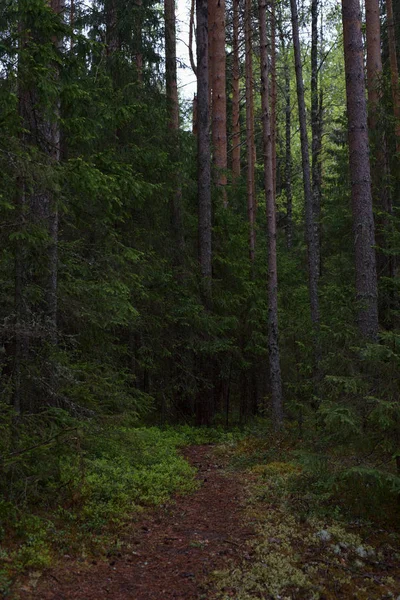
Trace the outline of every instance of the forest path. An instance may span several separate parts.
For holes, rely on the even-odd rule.
[[[47,600],[101,600],[106,597],[115,600],[153,600],[172,599],[177,600],[212,599],[213,592],[208,581],[210,574],[225,567],[230,560],[239,560],[245,541],[253,535],[244,517],[244,481],[240,474],[226,471],[222,459],[216,457],[211,445],[186,447],[183,452],[188,461],[198,469],[197,478],[200,483],[199,489],[189,495],[175,497],[174,502],[146,513],[132,525],[124,538],[126,544],[121,554],[111,557],[107,562],[81,563],[70,560],[40,578],[34,591],[26,593],[19,598]]]

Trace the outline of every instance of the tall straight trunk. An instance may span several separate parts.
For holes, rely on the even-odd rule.
[[[240,177],[241,169],[240,159],[241,155],[240,145],[241,141],[240,128],[240,73],[239,50],[239,0],[233,0],[233,50],[232,95],[232,176],[234,180]]]
[[[142,48],[143,44],[142,33],[143,17],[142,12],[143,4],[143,0],[134,0],[134,3],[137,8],[136,11],[137,14],[135,23],[134,30],[136,49],[135,58],[137,78],[139,84],[143,82],[143,50]]]
[[[396,148],[398,154],[400,151],[400,94],[399,75],[396,48],[396,44],[395,25],[392,0],[386,0],[387,19],[387,23],[389,46],[389,52],[391,76],[391,82],[393,103],[393,107],[395,122]]]
[[[194,60],[193,49],[193,42],[194,22],[195,4],[195,0],[191,0],[190,14],[189,25],[189,54],[190,64],[193,71],[197,77],[197,68]]]
[[[375,239],[372,203],[366,102],[363,57],[363,44],[361,28],[361,17],[359,0],[342,0],[342,11],[346,84],[348,128],[350,170],[352,193],[352,205],[355,253],[356,287],[356,296],[358,303],[358,324],[361,335],[370,340],[376,340],[378,333],[378,305],[377,280],[374,245]]]
[[[211,28],[211,41],[213,58],[212,65],[212,135],[213,153],[215,172],[215,182],[218,188],[222,191],[222,195],[224,206],[227,206],[227,196],[226,192],[227,176],[227,121],[226,98],[226,60],[225,37],[226,22],[225,13],[225,0],[211,0],[208,5],[213,5],[211,16],[213,20]]]
[[[107,56],[112,57],[118,52],[119,48],[118,16],[117,4],[117,0],[107,0],[105,4],[106,35],[106,48]]]
[[[246,129],[247,163],[247,199],[249,230],[249,249],[250,259],[253,264],[255,253],[255,227],[256,209],[255,186],[255,154],[254,121],[253,69],[252,26],[251,20],[252,12],[252,4],[251,0],[245,0],[245,75],[246,97]]]
[[[201,274],[203,298],[206,306],[211,305],[212,285],[212,241],[211,178],[210,143],[209,120],[209,91],[208,54],[208,19],[207,0],[196,0],[197,30],[197,140],[198,162],[198,199],[199,221],[199,258]]]
[[[267,4],[266,0],[259,0],[260,55],[262,116],[263,130],[264,178],[267,218],[268,246],[268,338],[269,360],[272,400],[273,418],[275,427],[278,431],[283,426],[283,406],[278,327],[278,287],[277,264],[276,235],[276,216],[275,195],[273,171],[273,153],[271,113],[269,103],[269,68],[268,63],[266,14]]]
[[[287,50],[284,46],[284,42],[282,42],[282,52],[284,56],[285,104],[285,183],[286,205],[286,216],[287,220],[286,227],[286,240],[287,248],[291,250],[293,243],[293,228],[292,205],[292,163],[291,140],[291,101],[290,82],[289,59]]]
[[[391,212],[390,197],[388,191],[386,154],[385,150],[386,142],[382,129],[379,124],[379,105],[382,95],[381,89],[383,84],[382,79],[383,70],[381,54],[381,42],[380,19],[379,0],[365,0],[366,16],[367,69],[368,107],[368,122],[370,135],[372,172],[372,190],[373,202],[378,210],[376,214],[376,239],[378,248],[377,255],[377,276],[391,276],[391,260],[387,258],[382,250],[386,245],[385,232],[388,227],[387,213]]]
[[[269,0],[270,6],[270,17],[271,39],[271,86],[271,125],[272,147],[272,158],[273,178],[274,196],[276,196],[276,177],[277,173],[276,164],[276,159],[277,155],[276,151],[277,129],[276,131],[277,123],[276,116],[277,94],[276,58],[276,19],[275,0]]]
[[[319,107],[318,80],[318,22],[319,0],[312,0],[311,5],[312,29],[311,52],[311,117],[312,139],[312,187],[313,205],[314,231],[316,255],[318,271],[318,275],[320,275],[321,266],[320,247],[321,190],[320,169],[321,133]]]
[[[176,37],[175,0],[164,0],[165,22],[165,45],[166,67],[166,86],[167,104],[171,144],[171,158],[173,162],[177,162],[179,151],[179,106],[177,80]],[[175,178],[173,195],[171,205],[171,211],[172,225],[177,249],[176,256],[176,263],[181,263],[183,258],[184,242],[182,215],[182,191],[180,183],[180,175],[177,171]]]
[[[304,87],[302,71],[302,62],[300,49],[299,28],[297,5],[296,0],[291,0],[292,27],[295,61],[295,66],[297,89],[298,107],[300,127],[301,148],[305,205],[305,215],[306,237],[308,252],[308,269],[311,318],[314,328],[317,328],[319,323],[319,309],[318,288],[319,270],[317,246],[315,236],[315,232],[312,191],[311,186],[309,152]]]

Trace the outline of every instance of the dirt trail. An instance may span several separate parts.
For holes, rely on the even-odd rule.
[[[146,514],[127,534],[128,549],[119,556],[110,558],[107,562],[87,565],[70,560],[60,568],[55,569],[41,578],[33,592],[22,592],[19,598],[47,600],[100,600],[104,598],[115,600],[155,600],[170,599],[179,600],[210,599],[214,596],[207,580],[212,571],[223,569],[231,559],[239,559],[244,543],[252,534],[244,519],[243,492],[243,483],[236,474],[224,471],[223,466],[213,454],[211,446],[195,446],[185,449],[185,455],[192,465],[198,468],[198,478],[201,483],[200,489],[189,495],[176,497],[175,502]]]

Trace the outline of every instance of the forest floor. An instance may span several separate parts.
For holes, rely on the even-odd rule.
[[[305,516],[302,498],[288,493],[287,482],[297,468],[290,463],[278,462],[247,468],[229,468],[229,455],[217,446],[201,445],[188,447],[183,451],[186,458],[197,470],[198,489],[190,494],[178,495],[169,503],[145,513],[127,527],[119,549],[109,553],[103,560],[77,560],[66,555],[59,564],[44,572],[31,572],[20,584],[16,598],[31,600],[101,600],[106,597],[115,600],[215,600],[251,600],[259,598],[266,600],[400,599],[400,535],[390,529],[380,528],[358,520],[343,522],[334,517],[322,520],[312,515]]]

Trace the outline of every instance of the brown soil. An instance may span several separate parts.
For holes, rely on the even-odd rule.
[[[216,570],[221,570],[232,560],[239,560],[245,541],[253,534],[244,520],[243,483],[236,474],[225,471],[210,446],[196,446],[185,449],[185,455],[192,465],[198,468],[199,490],[189,495],[176,497],[174,502],[144,515],[126,534],[125,549],[118,555],[96,564],[80,563],[69,559],[61,566],[48,572],[39,579],[34,590],[22,587],[18,595],[20,599],[61,600],[100,600],[104,598],[115,600],[155,600],[170,599],[179,600],[210,599],[214,596],[209,576]]]

